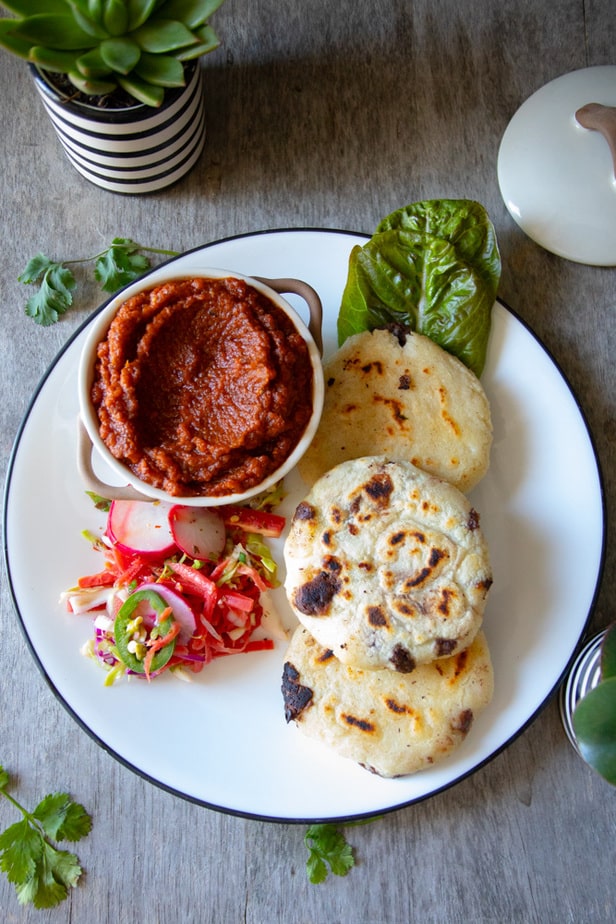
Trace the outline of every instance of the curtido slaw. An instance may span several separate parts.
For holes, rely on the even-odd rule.
[[[94,635],[81,650],[108,671],[104,683],[109,686],[125,675],[151,680],[168,670],[186,680],[217,658],[242,653],[273,649],[273,639],[254,636],[265,620],[262,595],[277,585],[277,566],[264,537],[281,535],[286,519],[264,509],[238,507],[196,508],[145,501],[112,501],[92,496],[99,507],[108,511],[103,536],[83,533],[105,560],[99,571],[78,578],[77,585],[60,596],[71,614],[93,616]]]

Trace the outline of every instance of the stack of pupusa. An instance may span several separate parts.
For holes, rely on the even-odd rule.
[[[287,652],[283,681],[286,716],[304,732],[379,775],[389,777],[411,774],[445,757],[466,737],[475,715],[492,700],[493,676],[489,652],[481,626],[492,575],[487,545],[476,512],[458,485],[473,486],[488,468],[491,435],[489,406],[478,380],[462,364],[421,335],[408,335],[403,343],[385,330],[351,337],[324,370],[329,390],[314,453],[303,464],[303,475],[310,471],[317,481],[297,508],[285,546],[286,593],[300,623]],[[370,421],[369,408],[386,407],[393,421],[363,431],[358,421]],[[335,464],[321,474],[316,464],[326,446],[324,465]],[[364,454],[368,444],[376,454]]]

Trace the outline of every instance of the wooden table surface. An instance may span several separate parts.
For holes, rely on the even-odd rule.
[[[497,230],[504,265],[499,294],[532,328],[564,371],[589,422],[603,471],[608,515],[615,513],[614,448],[616,439],[614,339],[616,271],[571,263],[541,249],[522,233],[506,211],[498,189],[496,166],[499,143],[509,121],[524,99],[551,79],[581,67],[616,63],[616,23],[613,0],[436,0],[314,0],[310,3],[228,0],[214,18],[224,46],[205,60],[208,125],[207,148],[192,175],[172,189],[145,197],[121,197],[90,186],[65,161],[24,65],[0,53],[2,304],[0,412],[1,463],[6,472],[13,441],[39,380],[64,344],[101,301],[97,287],[78,269],[80,302],[53,327],[40,328],[24,315],[25,289],[16,281],[28,258],[39,250],[58,259],[95,253],[117,235],[178,252],[228,236],[265,229],[312,227],[371,232],[382,215],[411,201],[441,197],[475,198],[485,205]],[[396,924],[404,922],[523,922],[591,924],[616,920],[614,865],[615,792],[578,758],[564,735],[556,699],[552,699],[526,731],[482,769],[444,793],[347,832],[357,864],[346,878],[331,876],[320,886],[307,882],[303,825],[272,823],[231,816],[191,804],[139,778],[98,746],[73,720],[37,670],[21,632],[4,573],[0,630],[0,761],[14,777],[12,792],[28,806],[53,789],[67,790],[93,813],[93,831],[76,849],[86,873],[67,901],[50,912],[20,907],[5,876],[0,877],[0,917],[6,922],[173,924],[177,921],[264,924]],[[591,627],[603,627],[615,616],[614,528],[607,538],[606,568]],[[0,805],[1,829],[17,819],[4,799]]]

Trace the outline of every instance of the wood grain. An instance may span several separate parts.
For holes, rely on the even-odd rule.
[[[569,380],[593,433],[605,481],[607,510],[614,513],[616,271],[570,264],[538,248],[512,222],[499,195],[495,164],[502,133],[520,103],[544,83],[572,69],[615,62],[616,26],[612,0],[486,0],[482,3],[454,0],[351,0],[299,2],[228,0],[214,18],[224,46],[205,61],[209,136],[203,157],[187,181],[158,195],[125,198],[91,187],[67,165],[22,63],[0,53],[2,267],[0,273],[2,316],[0,379],[0,457],[5,472],[22,416],[46,367],[101,298],[82,272],[77,272],[84,300],[58,324],[43,330],[23,316],[24,288],[15,281],[29,256],[40,250],[56,257],[94,253],[116,235],[179,251],[231,235],[263,229],[308,226],[370,231],[391,210],[419,198],[446,196],[476,198],[486,206],[497,228],[504,263],[500,295],[544,341]],[[347,876],[312,887],[305,875],[304,828],[226,816],[183,801],[142,780],[109,756],[72,720],[36,669],[13,612],[8,583],[4,575],[0,626],[0,762],[16,776],[19,798],[31,805],[52,788],[66,788],[94,814],[93,834],[77,848],[87,873],[68,901],[49,913],[20,908],[6,879],[0,876],[0,917],[9,924],[40,922],[83,924],[203,924],[405,924],[493,924],[603,924],[614,919],[613,847],[616,813],[613,790],[578,759],[564,736],[554,700],[516,741],[472,777],[436,797],[346,832],[356,851],[357,867]],[[591,624],[598,629],[614,617],[615,576],[613,515],[604,578]],[[1,803],[0,829],[16,820],[8,803]]]

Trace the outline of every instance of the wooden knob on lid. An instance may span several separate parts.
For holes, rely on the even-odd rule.
[[[614,164],[614,176],[616,180],[616,107],[612,106],[608,106],[596,103],[589,103],[576,110],[575,117],[578,123],[586,129],[599,131],[605,138],[609,146]]]

